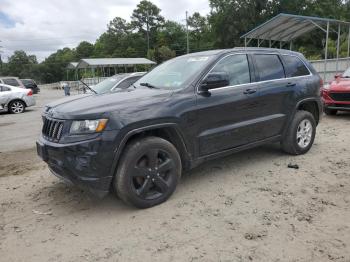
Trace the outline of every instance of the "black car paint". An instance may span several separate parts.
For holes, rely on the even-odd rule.
[[[47,141],[42,135],[38,141],[38,152],[47,163],[54,173],[88,189],[99,196],[107,194],[122,152],[129,138],[136,134],[149,130],[169,128],[176,134],[180,144],[182,159],[188,162],[188,167],[193,167],[206,160],[269,142],[279,141],[282,137],[299,105],[303,101],[313,101],[317,103],[319,115],[322,113],[319,88],[320,78],[309,63],[297,53],[272,49],[235,49],[229,50],[209,51],[217,57],[185,88],[178,90],[173,90],[150,89],[146,87],[122,90],[113,93],[97,95],[90,95],[67,101],[53,103],[48,105],[43,117],[66,120],[64,134],[58,144]],[[199,92],[199,84],[215,63],[225,56],[237,53],[248,53],[252,83],[238,86],[215,89],[205,94]],[[308,66],[312,73],[310,76],[260,82],[251,54],[268,52],[280,55],[281,53],[299,56]],[[72,120],[98,119],[96,118],[109,118],[106,130],[101,133],[86,135],[67,135]]]

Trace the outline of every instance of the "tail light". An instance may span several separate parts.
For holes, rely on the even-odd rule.
[[[27,92],[27,96],[32,96],[33,94],[32,90],[30,89],[28,93]]]

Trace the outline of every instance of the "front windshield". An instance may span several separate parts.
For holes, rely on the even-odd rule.
[[[113,87],[126,76],[120,75],[116,75],[102,81],[96,85],[91,88],[93,89],[99,94],[107,92],[110,92]]]
[[[193,55],[191,56],[184,56],[172,59],[160,65],[155,68],[150,72],[136,82],[135,85],[139,87],[142,86],[146,86],[155,88],[166,89],[170,90],[184,88],[186,83],[201,70],[206,66],[212,56],[204,55]]]
[[[350,78],[350,68],[349,68],[343,73],[342,77],[346,78]]]

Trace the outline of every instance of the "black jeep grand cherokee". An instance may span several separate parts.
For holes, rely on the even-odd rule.
[[[317,125],[322,111],[320,97],[321,78],[301,54],[284,50],[253,48],[237,48],[228,50],[219,50],[195,53],[175,58],[158,66],[135,83],[133,87],[110,94],[79,96],[48,104],[44,110],[42,134],[37,143],[38,153],[55,175],[87,189],[100,196],[106,195],[112,188],[126,202],[141,208],[151,207],[167,200],[174,191],[183,171],[191,168],[207,160],[271,142],[280,142],[284,152],[296,155],[306,153],[313,144]]]

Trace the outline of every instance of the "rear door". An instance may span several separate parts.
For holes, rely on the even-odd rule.
[[[7,105],[7,104],[10,99],[12,95],[12,92],[10,88],[2,85],[0,83],[0,109],[3,109],[4,106]]]
[[[264,120],[260,122],[259,139],[266,139],[281,134],[285,122],[287,118],[290,107],[293,100],[292,97],[296,83],[294,79],[286,79],[285,75],[285,71],[279,54],[264,54],[261,53],[257,54],[252,54],[258,80],[258,95],[257,99],[258,107],[257,117]]]

